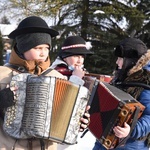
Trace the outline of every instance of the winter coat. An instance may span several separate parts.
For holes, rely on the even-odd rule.
[[[130,87],[124,90],[134,97],[142,104],[145,106],[145,109],[142,115],[138,120],[137,123],[132,132],[129,139],[127,141],[125,145],[119,148],[114,149],[117,150],[148,150],[146,137],[150,132],[150,91],[149,89],[145,89],[142,87]],[[150,51],[149,51],[144,55],[142,56],[134,67],[128,72],[128,77],[124,80],[127,82],[134,81],[147,84],[150,85]],[[93,150],[105,150],[105,148],[97,141],[94,146]]]
[[[18,140],[15,139],[6,134],[3,130],[3,121],[0,117],[0,150],[13,150],[14,147],[14,150],[41,150],[41,147],[39,139],[27,140],[18,139]],[[29,61],[22,59],[19,57],[18,56],[14,50],[12,50],[12,51],[9,63],[11,64],[20,66],[20,68],[25,68],[29,73],[34,74],[40,75],[40,74],[48,69],[49,69],[50,63],[49,57],[46,61],[42,63],[40,63],[36,61]],[[5,86],[10,83],[12,76],[20,72],[15,70],[16,69],[9,68],[5,66],[0,66],[0,88],[1,90],[7,87]],[[45,140],[45,150],[56,150],[57,148],[57,143],[51,141]],[[61,74],[55,70],[53,70],[46,75],[48,76],[53,76],[58,77],[63,79],[67,79],[67,77]],[[78,84],[78,80],[75,80],[73,79],[76,84]]]

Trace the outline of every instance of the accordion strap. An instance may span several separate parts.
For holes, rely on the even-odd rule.
[[[40,139],[41,149],[41,150],[45,150],[45,144],[43,139]]]
[[[5,66],[15,70],[21,73],[28,73],[28,72],[25,67],[17,65],[6,63],[8,64],[3,65]],[[41,74],[42,75],[46,75],[54,69],[48,68],[50,69],[48,69]]]
[[[132,87],[136,86],[139,87],[143,87],[145,89],[150,90],[150,85],[144,83],[138,82],[125,82],[121,83],[116,83],[116,85],[127,86],[128,87]]]
[[[15,70],[21,73],[28,73],[28,72],[25,67],[11,64],[8,63],[3,66],[5,66]]]
[[[48,69],[41,74],[42,75],[46,75],[54,69],[48,68],[50,69]]]

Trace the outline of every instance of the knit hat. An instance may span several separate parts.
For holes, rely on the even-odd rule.
[[[45,33],[30,33],[26,34],[20,35],[16,37],[16,42],[17,52],[18,50],[20,54],[22,54],[27,51],[31,49],[32,48],[36,47],[38,45],[44,44],[48,44],[51,48],[51,36],[49,34]]]
[[[17,36],[29,33],[46,33],[50,34],[51,37],[54,37],[58,35],[59,34],[56,30],[49,28],[47,24],[42,18],[35,16],[31,16],[29,17],[28,17],[21,21],[17,28],[18,29],[16,29],[10,33],[8,37],[12,39],[15,39]]]
[[[59,57],[63,59],[64,58],[75,55],[91,55],[94,53],[92,52],[91,51],[87,49],[85,40],[81,37],[79,36],[69,36],[64,42],[59,53],[58,54]]]

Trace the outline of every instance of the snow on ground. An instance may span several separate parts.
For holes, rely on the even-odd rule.
[[[77,143],[76,147],[68,146],[70,147],[65,147],[65,148],[60,146],[59,144],[58,149],[59,150],[92,150],[93,147],[95,142],[95,137],[91,134],[90,130],[89,132],[87,132],[83,138],[80,138],[81,134],[79,135],[78,140],[78,145]],[[150,150],[150,148],[148,149]]]
[[[93,146],[94,146],[95,140],[94,136],[92,135],[90,131],[89,131],[83,136],[85,137],[81,138],[79,137],[83,134],[81,133],[80,133],[77,140],[79,142],[76,144],[71,146],[65,145],[63,145],[59,144],[58,146],[58,150],[92,150]]]
[[[92,150],[93,147],[95,142],[95,138],[91,133],[89,130],[84,136],[83,138],[80,138],[80,135],[78,139],[77,150]]]

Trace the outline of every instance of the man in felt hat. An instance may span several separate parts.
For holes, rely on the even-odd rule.
[[[148,145],[150,146],[150,142],[148,143],[148,135],[150,132],[150,85],[150,52],[147,48],[145,44],[140,40],[135,38],[127,38],[119,42],[115,49],[114,54],[118,57],[116,63],[117,65],[114,78],[111,83],[112,84],[130,94],[142,104],[146,107],[142,115],[138,120],[133,130],[131,132],[130,130],[130,126],[126,123],[125,122],[124,127],[117,126],[112,130],[116,133],[115,134],[117,137],[122,139],[126,137],[127,140],[125,144],[117,148],[114,149],[117,150],[149,150]],[[97,140],[93,149],[94,150],[106,150]]]
[[[85,72],[84,64],[84,60],[87,55],[91,55],[94,53],[89,50],[91,47],[91,45],[88,45],[82,37],[78,36],[70,36],[66,38],[62,46],[60,52],[59,50],[58,56],[51,66],[51,68],[55,68],[55,69],[63,74],[68,76],[68,78],[75,73],[77,73],[80,78],[82,78],[84,76]]]
[[[14,101],[18,96],[16,95],[17,87],[6,88],[11,81],[13,75],[23,73],[28,73],[36,75],[40,75],[44,72],[48,76],[53,76],[58,77],[63,79],[67,79],[66,77],[55,70],[48,70],[50,65],[49,50],[52,48],[51,39],[52,38],[58,35],[58,32],[53,29],[49,28],[46,22],[42,18],[35,16],[31,16],[22,20],[18,26],[16,30],[12,31],[9,36],[9,38],[14,39],[15,42],[13,48],[10,58],[9,64],[5,66],[0,66],[0,111],[1,116],[0,121],[0,150],[8,150],[12,149],[19,150],[56,150],[58,145],[54,142],[47,140],[40,140],[35,138],[27,139],[23,140],[18,138],[18,139],[13,138],[6,134],[3,130],[3,113],[6,108],[14,105]],[[76,84],[83,85],[83,80],[78,78],[76,73],[73,79],[74,80],[70,79],[70,81]],[[81,130],[87,127],[88,119],[82,118],[81,119]],[[89,114],[85,112],[85,116],[88,118]],[[22,122],[20,120],[18,123]],[[14,133],[15,135],[15,130]]]

